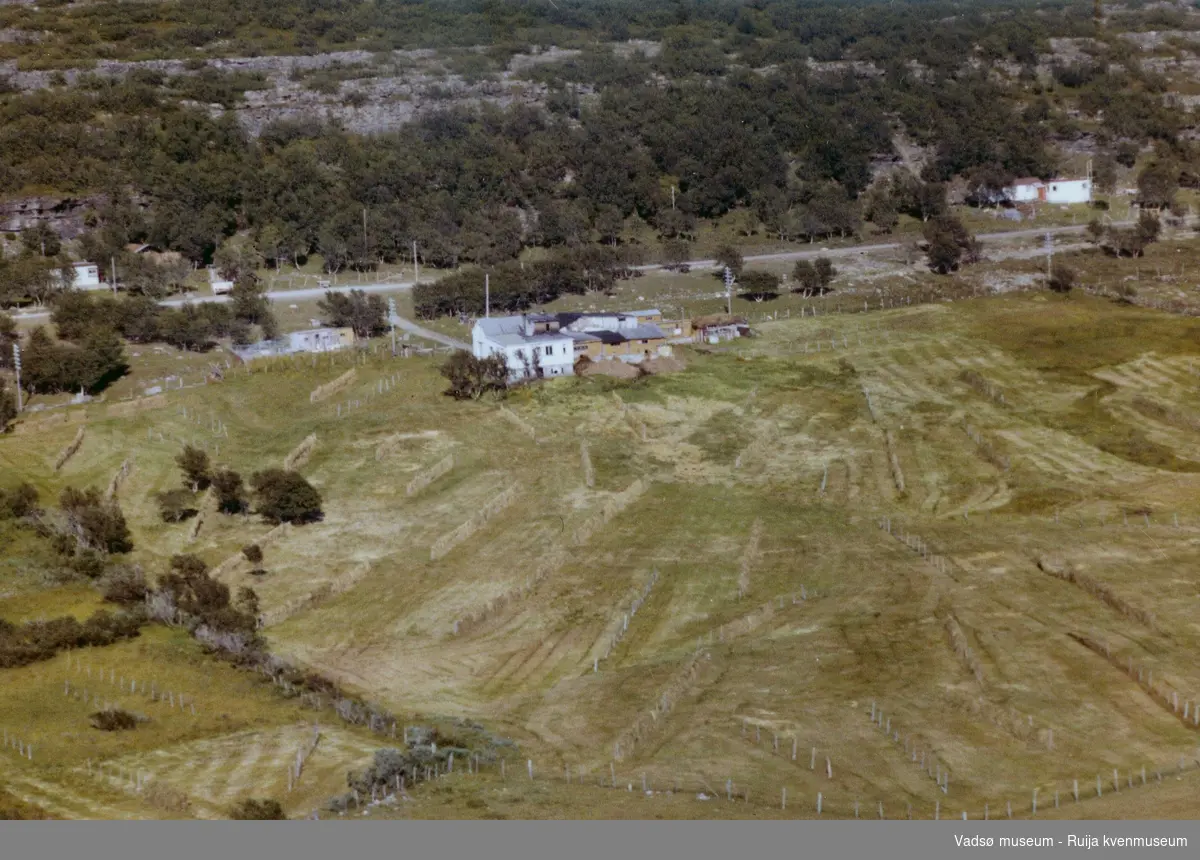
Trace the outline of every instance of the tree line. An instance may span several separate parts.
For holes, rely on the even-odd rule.
[[[1028,59],[1023,40],[1041,45],[1047,34],[1076,32],[1071,16],[1053,10],[1038,24],[1025,23],[1010,9],[989,20],[953,4],[905,5],[905,14],[878,5],[833,7],[764,3],[758,8],[719,3],[680,7],[649,3],[645,12],[619,2],[604,8],[627,12],[664,40],[659,58],[622,57],[605,48],[539,70],[558,88],[543,108],[448,108],[386,135],[358,136],[318,120],[276,122],[251,139],[230,113],[215,117],[184,103],[171,81],[143,68],[116,79],[87,76],[78,85],[0,96],[0,192],[13,195],[35,187],[95,196],[81,248],[88,260],[114,261],[133,291],[156,298],[178,287],[187,267],[217,262],[228,272],[263,262],[282,267],[319,253],[330,272],[407,259],[414,240],[425,263],[492,265],[515,258],[525,246],[572,247],[594,243],[616,245],[632,219],[647,223],[665,240],[688,241],[700,220],[736,214],[748,233],[761,229],[790,241],[852,235],[869,219],[886,233],[898,212],[926,212],[922,199],[950,178],[986,168],[1011,176],[1052,170],[1046,119],[1024,109],[1022,94],[963,66],[983,36],[997,55]],[[892,131],[896,121],[936,155],[917,183],[864,197],[879,160],[893,158]],[[29,251],[0,282],[34,301],[47,287],[54,258],[30,237]],[[808,58],[870,60],[881,74],[816,73],[807,65]],[[777,57],[757,72],[731,58],[752,59],[756,49],[798,39],[806,51]],[[133,241],[180,253],[183,265],[149,264],[124,250]],[[935,8],[959,12],[953,23],[939,25],[941,45],[911,18],[932,15]],[[575,29],[591,33],[602,13],[577,5]],[[597,93],[583,101],[566,97],[577,82]],[[524,3],[516,17],[557,15]],[[485,12],[466,2],[455,11],[467,17]],[[889,32],[905,35],[893,45],[881,37]],[[250,88],[255,82],[238,78],[230,86]],[[416,4],[421,15],[434,15],[431,5]],[[714,49],[722,62],[702,61]]]

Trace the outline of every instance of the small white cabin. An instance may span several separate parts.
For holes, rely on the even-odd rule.
[[[232,281],[221,278],[215,269],[210,267],[208,270],[209,279],[212,292],[215,295],[227,294],[231,291],[234,285]]]
[[[1005,189],[1005,197],[1013,203],[1034,202],[1042,202],[1052,204],[1070,204],[1091,202],[1091,180],[1087,178],[1081,179],[1072,179],[1060,178],[1044,181],[1035,177],[1025,177],[1014,181],[1012,185]]]
[[[79,289],[89,290],[102,289],[107,285],[102,283],[98,264],[90,262],[77,262],[72,264],[74,271],[74,277],[73,286]]]
[[[101,281],[99,268],[98,264],[90,262],[76,262],[71,264],[73,271],[73,276],[70,286],[76,289],[87,290],[105,289],[108,285]],[[62,278],[56,269],[52,274],[55,279],[61,284]]]

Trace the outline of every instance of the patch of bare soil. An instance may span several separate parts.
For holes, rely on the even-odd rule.
[[[623,379],[632,379],[638,377],[638,371],[636,367],[623,361],[616,359],[591,362],[582,369],[581,374],[586,376],[599,375],[605,375]]]
[[[651,374],[656,375],[666,373],[678,372],[686,369],[686,362],[680,359],[671,357],[661,357],[647,360],[642,362],[641,367]]]

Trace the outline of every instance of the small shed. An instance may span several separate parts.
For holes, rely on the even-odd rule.
[[[209,268],[208,273],[212,294],[217,295],[226,294],[232,291],[234,285],[233,281],[222,278],[215,268]]]
[[[72,285],[75,289],[91,290],[102,289],[106,287],[101,280],[98,263],[84,261],[72,263],[72,267],[74,271],[74,279]]]

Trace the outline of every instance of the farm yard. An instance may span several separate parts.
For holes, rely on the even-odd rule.
[[[126,403],[95,403],[28,421],[0,442],[3,483],[33,482],[47,505],[64,486],[114,488],[133,535],[128,561],[159,577],[174,553],[196,553],[232,591],[251,585],[261,600],[262,633],[273,655],[330,679],[409,724],[475,726],[509,742],[361,808],[374,817],[764,817],[1194,817],[1200,754],[1197,563],[1200,559],[1200,322],[1085,295],[1018,294],[755,322],[756,337],[676,351],[686,370],[628,380],[574,377],[516,390],[503,404],[448,399],[434,358],[392,359],[386,350],[264,362],[215,382]],[[291,817],[320,814],[378,748],[403,745],[395,726],[354,725],[253,673],[207,655],[183,630],[156,625],[117,645],[76,650],[20,668],[0,669],[1,789],[55,817],[221,817],[241,798],[275,797]],[[323,520],[278,529],[254,516],[208,512],[183,523],[162,522],[153,494],[179,484],[175,457],[187,441],[244,475],[290,461],[323,495]],[[0,569],[0,618],[13,622],[70,614],[83,619],[102,606],[95,588],[56,576],[53,559],[10,528]],[[96,732],[86,720],[96,701],[118,703],[149,718],[131,732]],[[239,553],[251,542],[263,547],[262,574]],[[289,764],[316,740],[297,780]]]

